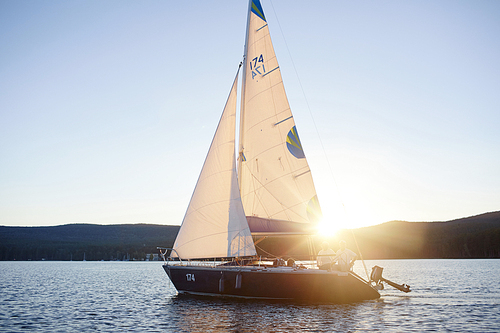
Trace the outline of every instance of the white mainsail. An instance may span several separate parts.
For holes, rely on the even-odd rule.
[[[247,36],[245,54],[241,108],[239,158],[239,177],[242,202],[252,230],[252,222],[260,220],[261,233],[273,233],[273,221],[283,224],[285,221],[306,224],[317,222],[321,216],[321,212],[311,174],[295,125],[283,84],[280,70],[271,40],[266,20],[259,0],[251,0],[247,28]],[[285,226],[279,230],[286,233],[293,230]]]
[[[237,181],[235,151],[235,132],[237,93],[237,74],[228,99],[193,194],[183,221],[173,247],[176,251],[178,256],[184,259],[227,257],[238,257],[255,255],[256,252],[243,208]]]

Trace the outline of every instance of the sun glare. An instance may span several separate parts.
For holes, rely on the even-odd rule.
[[[331,237],[335,235],[340,229],[338,225],[331,220],[323,219],[318,223],[318,235],[326,237]]]
[[[347,217],[345,212],[332,212],[326,209],[325,209],[323,217],[318,223],[317,228],[317,235],[322,237],[329,238],[336,235],[340,230],[345,229],[353,229],[365,227],[375,223],[369,223],[373,220],[370,216],[366,216],[362,214],[358,214]]]
[[[318,222],[317,229],[317,233],[319,236],[332,237],[339,231],[343,229],[354,229],[361,228],[377,224],[377,219],[375,219],[374,208],[362,201],[357,202],[353,201],[348,202],[347,209],[345,208],[343,204],[335,204],[334,197],[329,197],[324,201],[332,204],[326,205],[322,207],[323,218]]]

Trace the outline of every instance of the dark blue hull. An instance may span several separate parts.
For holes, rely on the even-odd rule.
[[[169,265],[162,266],[179,293],[216,296],[224,296],[261,299],[277,299],[313,302],[348,303],[379,298],[380,294],[367,282],[353,273],[346,273],[330,272],[314,269],[294,269],[286,267],[274,267],[268,268],[247,266],[239,267],[217,266],[213,267]]]

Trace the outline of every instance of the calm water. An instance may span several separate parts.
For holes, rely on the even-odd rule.
[[[382,297],[378,300],[346,305],[304,304],[259,301],[255,302],[218,299],[206,299],[178,296],[163,270],[159,262],[0,262],[0,332],[22,332],[26,331],[55,332],[88,331],[205,332],[335,332],[381,331],[406,332],[411,331],[500,332],[500,260],[379,260],[366,262],[368,269],[375,265],[384,266],[384,277],[399,283],[409,283],[414,291],[406,295],[388,286],[381,292]],[[361,264],[357,262],[355,270],[363,273]]]

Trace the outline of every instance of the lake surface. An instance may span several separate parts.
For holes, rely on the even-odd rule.
[[[384,267],[384,277],[395,282],[410,284],[413,292],[406,294],[387,286],[380,299],[347,305],[311,304],[202,298],[179,296],[158,262],[0,262],[0,332],[70,332],[74,331],[133,332],[357,332],[365,331],[400,332],[438,331],[443,332],[500,332],[500,260],[375,260],[365,261],[369,271],[373,265]],[[362,276],[366,276],[361,263],[357,262],[354,270]]]

